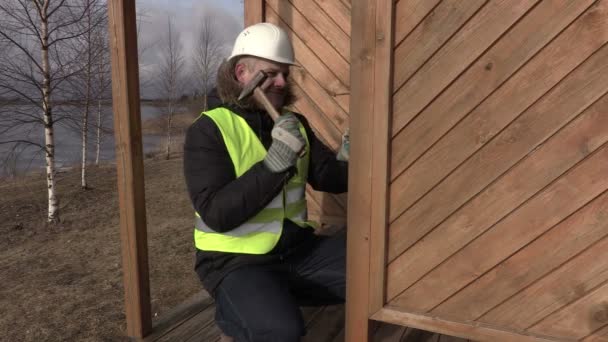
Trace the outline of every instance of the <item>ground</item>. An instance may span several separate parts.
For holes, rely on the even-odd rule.
[[[0,280],[0,302],[2,314],[0,318],[0,341],[126,341],[124,305],[115,165],[89,168],[89,190],[80,189],[80,170],[65,171],[58,174],[57,188],[60,197],[61,223],[57,225],[46,225],[46,183],[44,174],[31,175],[15,180],[0,180]],[[151,159],[145,160],[146,201],[152,310],[156,318],[201,289],[193,269],[194,248],[192,243],[193,211],[186,193],[182,172],[182,161],[179,155],[169,160]]]

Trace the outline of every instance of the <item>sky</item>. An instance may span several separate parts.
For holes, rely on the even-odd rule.
[[[137,0],[136,4],[138,13],[142,13],[138,22],[140,36],[139,45],[144,47],[144,52],[140,58],[141,71],[142,77],[152,78],[154,70],[158,70],[157,64],[160,60],[160,46],[159,42],[167,30],[168,15],[172,17],[181,42],[187,63],[191,63],[192,59],[193,45],[201,18],[208,14],[213,17],[217,26],[220,40],[225,43],[226,55],[229,53],[234,40],[243,27],[243,0]],[[142,91],[145,96],[153,95],[154,90],[149,87],[143,87]]]

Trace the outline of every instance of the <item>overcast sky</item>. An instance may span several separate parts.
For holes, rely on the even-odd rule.
[[[167,19],[169,15],[174,18],[173,22],[180,38],[186,60],[190,65],[192,58],[193,44],[202,18],[208,13],[213,17],[218,28],[218,36],[225,44],[228,53],[236,37],[243,27],[243,5],[242,0],[223,0],[219,1],[205,0],[137,0],[137,11],[141,14],[139,22],[140,45],[146,47],[145,51],[140,60],[142,67],[142,74],[150,73],[158,69],[156,65],[160,58],[160,41],[167,30]],[[151,89],[141,90],[151,96]]]

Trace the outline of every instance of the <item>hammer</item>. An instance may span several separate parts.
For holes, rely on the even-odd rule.
[[[269,101],[264,92],[260,87],[264,82],[267,78],[267,74],[263,71],[259,70],[252,80],[245,85],[238,98],[239,101],[253,93],[254,98],[260,103],[261,103],[274,121],[278,119],[280,115],[279,113],[270,101]],[[306,154],[306,149],[304,148],[300,151],[299,156],[302,157]]]
[[[263,71],[261,69],[249,83],[245,85],[238,98],[238,102],[239,101],[253,93],[254,98],[261,104],[262,104],[273,120],[276,121],[280,115],[276,109],[270,102],[266,96],[264,92],[260,87],[264,82],[267,78],[267,74]]]

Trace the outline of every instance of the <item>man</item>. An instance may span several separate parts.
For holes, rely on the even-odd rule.
[[[223,332],[237,341],[299,341],[305,330],[299,305],[324,305],[342,303],[345,297],[345,236],[321,237],[314,234],[313,225],[306,220],[305,183],[320,191],[339,193],[347,191],[347,163],[339,160],[313,133],[306,119],[301,115],[287,112],[286,107],[294,101],[289,82],[289,66],[294,64],[293,48],[285,32],[274,24],[262,23],[248,27],[237,37],[231,56],[219,67],[217,87],[224,105],[204,113],[188,130],[184,150],[184,170],[189,194],[196,212],[195,244],[197,249],[195,269],[204,286],[216,301],[216,322]],[[260,69],[268,74],[265,93],[273,106],[283,113],[275,123],[252,97],[238,102],[238,94]]]

